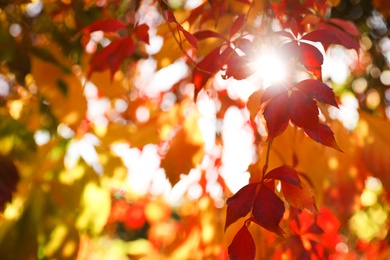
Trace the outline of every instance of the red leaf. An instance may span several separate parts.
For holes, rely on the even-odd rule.
[[[255,243],[252,237],[245,224],[243,226],[237,233],[234,237],[229,247],[228,246],[228,251],[231,260],[252,260],[255,258],[256,248]]]
[[[227,5],[226,0],[208,0],[208,1],[211,6],[212,11],[214,15],[215,25],[216,28],[218,24],[219,17],[222,17],[227,7]]]
[[[218,47],[211,51],[203,60],[198,63],[196,67],[193,71],[193,82],[195,86],[195,100],[197,95],[197,94],[204,86],[209,79],[219,70],[221,66],[219,62],[215,62],[219,60],[221,46],[218,46]]]
[[[3,211],[5,207],[6,203],[11,202],[12,198],[12,194],[16,191],[17,183],[19,182],[20,178],[19,173],[15,165],[12,161],[12,160],[0,154],[0,211]]]
[[[190,33],[181,26],[179,24],[179,29],[183,34],[186,39],[193,47],[197,49],[198,48],[197,43],[197,39]]]
[[[272,85],[269,87],[265,89],[260,101],[262,103],[266,102],[271,99],[277,96],[283,92],[288,90],[283,84],[280,84],[276,85]]]
[[[268,135],[268,140],[272,139],[284,132],[287,127],[289,120],[289,100],[288,93],[287,90],[271,100],[266,106],[263,114],[265,119],[267,123]]]
[[[299,187],[295,185],[292,185],[286,182],[282,182],[281,185],[282,192],[284,197],[291,207],[299,209],[308,209],[310,212],[315,213],[319,213],[315,204],[313,192],[309,186],[304,182],[301,183],[302,187]]]
[[[360,47],[360,46],[359,42],[349,34],[334,26],[323,22],[322,22],[318,24],[317,28],[320,29],[326,30],[332,33],[338,38],[339,38],[340,42],[341,45],[349,49],[355,49],[358,54]]]
[[[134,33],[135,34],[137,38],[146,43],[149,44],[149,36],[148,32],[149,30],[149,26],[146,24],[142,24],[140,25],[139,25],[135,28]]]
[[[192,35],[199,41],[200,40],[201,40],[209,38],[218,38],[225,39],[225,37],[219,33],[214,31],[208,30],[201,30],[203,31],[198,31]]]
[[[228,77],[233,77],[238,80],[246,79],[250,76],[256,71],[249,67],[248,66],[248,61],[245,56],[240,56],[233,50],[232,49],[232,53],[229,57],[228,61],[226,62],[227,66],[226,74],[224,74]]]
[[[177,23],[177,21],[172,11],[173,10],[168,9],[167,14],[167,22],[172,22]]]
[[[324,46],[325,50],[327,49],[329,45],[334,44],[342,44],[341,40],[333,33],[327,30],[323,30],[319,29],[321,30],[317,30],[307,33],[300,39],[315,42],[319,42]]]
[[[298,41],[292,41],[281,45],[279,49],[279,53],[282,58],[288,61],[289,60],[293,57],[297,57],[300,56],[301,49],[297,42]]]
[[[233,196],[228,199],[226,203],[228,207],[227,208],[225,230],[233,223],[237,221],[240,218],[245,216],[249,213],[252,208],[254,203],[256,190],[259,183],[252,183],[247,185],[242,188]]]
[[[285,165],[281,166],[272,170],[266,174],[265,179],[273,179],[280,180],[299,187],[301,186],[300,182],[301,183],[297,173],[292,167]]]
[[[343,152],[342,151],[337,144],[332,131],[329,127],[323,124],[318,124],[318,127],[315,129],[311,129],[305,128],[304,130],[307,135],[314,140],[326,146],[331,147],[341,152]]]
[[[300,45],[300,52],[299,59],[302,65],[304,65],[307,70],[313,74],[316,78],[321,79],[322,77],[321,70],[321,66],[323,63],[323,56],[319,50],[315,47],[312,45],[305,43],[301,42]]]
[[[135,50],[135,45],[130,34],[129,36],[122,38],[116,40],[112,42],[104,48],[96,52],[93,56],[90,61],[90,66],[88,76],[88,79],[94,71],[103,71],[109,68],[111,72],[111,77],[118,70],[123,60],[131,55]]]
[[[294,85],[294,87],[300,90],[304,93],[320,102],[321,102],[338,107],[338,106],[335,99],[335,95],[331,88],[329,87],[324,83],[318,80],[310,79],[305,80],[301,81]]]
[[[261,187],[255,199],[252,212],[255,220],[260,225],[266,229],[272,232],[279,234],[283,234],[285,232],[278,226],[283,216],[285,209],[283,201],[272,191],[267,187],[265,185],[261,185]]]
[[[233,23],[230,29],[230,37],[231,37],[237,33],[243,26],[245,24],[245,20],[246,16],[247,15],[243,14],[239,16],[238,16],[236,20]]]
[[[115,32],[120,29],[125,28],[125,25],[116,19],[112,18],[112,19],[99,20],[94,22],[85,28],[83,29],[84,33],[90,33],[96,31],[111,32]]]
[[[354,23],[350,21],[347,21],[335,18],[331,18],[333,19],[329,19],[328,22],[335,25],[340,28],[344,31],[351,35],[356,37],[360,37],[361,35],[359,31]]]
[[[236,47],[240,49],[242,51],[249,57],[256,57],[257,54],[254,49],[253,42],[248,39],[244,38],[239,38],[235,43]]]
[[[319,123],[318,116],[318,108],[315,101],[305,94],[299,91],[292,91],[290,98],[290,118],[293,123],[297,126],[306,129],[306,128],[311,129],[316,129]]]

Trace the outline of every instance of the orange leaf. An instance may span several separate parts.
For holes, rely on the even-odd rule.
[[[315,204],[313,192],[309,185],[308,186],[305,182],[301,182],[302,189],[298,186],[290,184],[286,182],[282,181],[281,183],[282,187],[282,192],[286,200],[292,208],[302,209],[307,208],[310,212],[315,213],[319,213]]]

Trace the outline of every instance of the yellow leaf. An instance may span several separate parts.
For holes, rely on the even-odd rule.
[[[53,113],[59,121],[66,124],[75,130],[84,117],[87,107],[82,85],[79,79],[72,73],[66,73],[63,68],[51,63],[42,60],[32,55],[31,60],[32,67],[31,74],[32,74],[38,89],[38,91],[48,102]],[[58,47],[54,45],[46,46],[49,50],[57,59],[62,65],[71,67],[68,60],[62,55]]]

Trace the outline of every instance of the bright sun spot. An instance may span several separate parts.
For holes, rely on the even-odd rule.
[[[258,57],[254,65],[259,76],[261,78],[263,87],[266,88],[273,84],[283,81],[286,78],[287,72],[286,64],[282,60],[276,53],[270,51],[264,53]]]

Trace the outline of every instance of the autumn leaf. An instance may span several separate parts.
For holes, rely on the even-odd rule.
[[[112,78],[115,72],[119,69],[124,59],[130,56],[135,50],[135,45],[131,35],[125,37],[115,40],[107,46],[102,49],[97,51],[92,57],[90,61],[90,66],[88,74],[88,79],[92,74],[92,73],[96,71],[100,72],[110,68],[111,76]]]
[[[282,181],[281,185],[282,187],[282,191],[283,195],[290,206],[298,209],[302,209],[307,208],[310,212],[314,213],[318,213],[318,211],[315,204],[314,197],[313,193],[310,187],[305,182],[301,182],[301,187]]]
[[[246,17],[245,15],[241,15],[236,18],[236,19],[233,23],[231,28],[230,29],[230,37],[234,36],[243,26],[245,22]]]
[[[312,79],[309,79],[301,81],[294,85],[294,87],[300,90],[304,93],[312,98],[313,98],[320,102],[338,107],[338,106],[335,99],[335,95],[331,88],[329,87],[324,83],[320,81]]]
[[[318,117],[319,111],[318,113],[318,108],[315,101],[305,94],[301,92],[297,91],[292,91],[290,98],[290,117],[292,122],[297,126],[306,129],[306,128],[311,129],[316,129],[319,121]]]
[[[286,182],[292,185],[301,186],[301,182],[295,169],[286,165],[281,166],[270,171],[266,174],[265,179],[270,179],[279,180],[285,182]]]
[[[337,144],[335,138],[334,139],[334,134],[331,129],[327,126],[323,124],[319,123],[316,129],[305,128],[304,130],[307,135],[314,140],[326,146],[331,147],[341,152],[343,152],[342,151]]]
[[[226,203],[228,207],[227,208],[225,230],[233,223],[237,221],[238,219],[247,215],[250,211],[252,209],[255,198],[256,190],[259,183],[252,183],[247,185],[242,188],[233,196],[228,199]]]
[[[252,237],[245,224],[243,226],[237,233],[234,237],[233,240],[228,248],[228,252],[230,256],[230,259],[235,260],[253,260],[255,257],[256,252],[256,248],[255,243]]]
[[[283,201],[272,191],[267,187],[265,185],[261,185],[260,189],[256,196],[253,207],[253,215],[255,222],[264,228],[270,231],[280,235],[285,232],[280,228],[279,224],[283,216],[285,209]]]
[[[149,44],[149,35],[148,30],[149,32],[149,26],[146,24],[140,24],[142,25],[137,25],[137,26],[134,30],[134,35],[140,40],[146,43],[147,44]]]
[[[323,63],[323,56],[319,50],[315,47],[312,45],[302,42],[300,42],[300,47],[299,60],[302,65],[304,65],[307,70],[314,75],[317,79],[321,80],[322,76],[321,70],[321,66]]]
[[[86,33],[90,33],[96,31],[111,32],[115,32],[126,27],[125,26],[122,22],[114,18],[110,18],[108,19],[98,20],[94,22],[88,26],[83,29],[83,32]]]
[[[331,33],[336,36],[339,40],[340,41],[336,42],[347,48],[356,50],[357,54],[359,52],[360,46],[359,42],[354,38],[347,32],[342,30],[335,26],[331,24],[323,22],[321,22],[317,27],[317,29],[325,30]],[[354,33],[354,31],[351,32]]]
[[[287,91],[285,91],[278,96],[272,99],[267,105],[264,110],[263,114],[265,119],[267,123],[268,135],[268,140],[270,140],[281,134],[286,128],[288,124],[289,120],[289,97]]]

